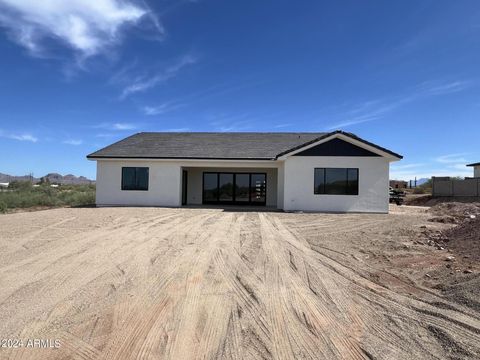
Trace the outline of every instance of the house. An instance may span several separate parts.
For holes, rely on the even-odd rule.
[[[337,212],[388,212],[389,163],[403,158],[398,154],[343,131],[336,131],[328,133],[174,133],[148,132],[135,134],[87,156],[89,160],[97,161],[96,202],[98,206],[126,205],[131,206],[167,206],[178,207],[184,205],[228,205],[263,206],[291,211],[295,210]]]
[[[391,187],[394,189],[405,189],[408,187],[408,183],[407,181],[399,180],[390,180],[389,185]]]
[[[469,167],[473,167],[474,169],[474,177],[476,178],[480,178],[480,162],[476,163],[474,163],[466,165]]]

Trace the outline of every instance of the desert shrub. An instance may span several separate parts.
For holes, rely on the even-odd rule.
[[[2,201],[0,201],[0,213],[4,214],[5,213],[7,212],[8,208],[6,203]]]
[[[32,183],[29,181],[22,181],[16,180],[9,183],[8,189],[15,190],[25,190],[32,189]]]
[[[413,193],[416,194],[425,194],[425,189],[422,187],[416,187],[418,188],[414,188]]]
[[[0,202],[4,202],[7,208],[28,208],[38,206],[46,206],[50,207],[61,206],[75,206],[90,205],[95,203],[95,185],[75,185],[61,186],[57,188],[53,188],[45,184],[37,187],[17,186],[12,189],[0,193]]]

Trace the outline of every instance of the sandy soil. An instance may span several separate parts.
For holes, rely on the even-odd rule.
[[[470,302],[457,301],[455,286],[478,300],[480,289],[470,283],[478,280],[478,265],[458,259],[447,269],[445,259],[450,252],[426,245],[425,230],[445,230],[454,225],[429,222],[430,214],[422,207],[394,207],[390,215],[342,214],[293,214],[266,212],[241,212],[204,209],[114,208],[59,209],[0,216],[0,339],[60,339],[59,349],[0,348],[0,359],[194,359],[198,358],[259,359],[461,359],[480,357],[480,309]],[[468,266],[472,273],[464,274],[462,268]]]

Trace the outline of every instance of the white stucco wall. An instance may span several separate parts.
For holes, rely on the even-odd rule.
[[[281,209],[292,210],[346,212],[388,212],[389,159],[381,157],[310,157],[292,156],[283,161],[253,162],[235,162],[234,168],[229,161],[204,161],[120,160],[97,160],[97,182],[96,201],[97,205],[160,206],[181,206],[182,169],[189,170],[187,204],[201,204],[202,196],[202,171],[267,172],[267,206],[276,206]],[[359,195],[317,195],[313,194],[314,180],[314,170],[317,167],[359,168]],[[125,166],[142,166],[149,167],[149,191],[121,191],[121,168]]]
[[[474,169],[474,177],[480,177],[480,166],[475,166]]]
[[[168,162],[134,161],[100,160],[97,163],[96,194],[96,204],[101,205],[155,206],[171,206],[175,207],[181,205],[181,168],[179,164]],[[149,187],[148,191],[121,191],[122,167],[130,167],[149,167]]]
[[[285,160],[284,169],[285,173],[284,186],[284,210],[324,211],[329,212],[372,212],[387,213],[389,197],[388,191],[389,179],[389,164],[388,159],[381,157],[326,157],[292,156]],[[314,168],[359,168],[359,195],[314,195]]]

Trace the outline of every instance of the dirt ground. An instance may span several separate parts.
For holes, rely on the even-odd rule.
[[[0,347],[0,359],[295,359],[480,359],[479,263],[448,248],[432,245],[431,234],[440,234],[456,225],[429,221],[433,215],[423,207],[393,207],[390,214],[319,214],[223,211],[219,209],[108,208],[58,209],[0,216],[0,339],[22,339],[24,345]],[[43,349],[27,347],[28,339],[58,339],[60,347]]]

